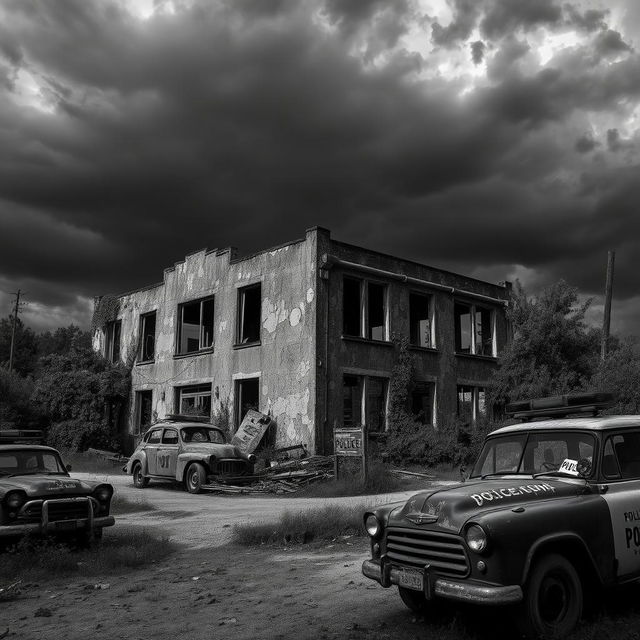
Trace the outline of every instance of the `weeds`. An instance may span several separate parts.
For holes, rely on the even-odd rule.
[[[0,556],[0,583],[11,582],[17,579],[28,580],[43,580],[70,575],[90,576],[128,569],[134,569],[165,558],[175,550],[175,545],[166,537],[161,537],[144,531],[120,531],[108,536],[100,543],[88,549],[78,549],[66,544],[49,540],[24,539],[11,549]]]
[[[333,541],[343,536],[365,536],[362,519],[363,514],[367,507],[364,503],[354,505],[331,505],[321,508],[298,511],[285,511],[277,521],[272,523],[264,522],[249,524],[234,525],[232,539],[236,543],[247,546],[258,545],[274,545],[305,544],[315,541]]]

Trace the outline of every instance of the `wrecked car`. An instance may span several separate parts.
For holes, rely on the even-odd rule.
[[[576,394],[509,404],[510,414],[526,422],[504,427],[489,434],[467,482],[416,494],[403,504],[389,505],[365,512],[364,520],[371,544],[371,558],[363,562],[362,574],[386,587],[397,587],[402,600],[411,610],[427,614],[446,600],[490,606],[511,605],[515,608],[515,622],[528,638],[561,638],[568,634],[580,619],[585,595],[595,588],[615,586],[640,578],[640,416],[597,417],[597,411],[612,404],[609,394]]]
[[[113,488],[109,483],[80,480],[71,477],[56,449],[38,444],[42,439],[42,432],[36,431],[2,430],[0,434],[0,543],[7,543],[27,535],[41,535],[72,536],[87,542],[102,537],[103,528],[114,525],[114,517],[109,514]]]
[[[207,483],[225,481],[241,482],[252,477],[256,456],[244,453],[237,446],[227,443],[224,432],[204,419],[200,420],[193,416],[170,415],[149,429],[132,455],[124,469],[126,473],[133,476],[134,485],[139,488],[147,487],[150,480],[175,481],[182,483],[190,493],[198,494]]]

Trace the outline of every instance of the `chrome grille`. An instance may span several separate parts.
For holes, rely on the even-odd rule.
[[[395,527],[389,527],[386,532],[386,556],[394,564],[423,568],[428,565],[440,573],[456,576],[466,576],[469,571],[468,559],[461,539],[457,536],[449,534],[432,531]]]
[[[237,475],[242,475],[247,473],[247,465],[244,461],[240,460],[222,460],[217,462],[217,473],[220,475],[232,476]]]

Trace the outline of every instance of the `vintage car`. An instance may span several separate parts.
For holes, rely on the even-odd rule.
[[[467,482],[418,493],[402,504],[387,505],[364,513],[364,522],[371,541],[371,558],[363,562],[362,573],[385,587],[397,586],[402,600],[410,609],[428,614],[446,600],[485,605],[512,605],[516,623],[527,638],[560,638],[569,633],[581,617],[584,596],[597,588],[623,584],[640,578],[640,416],[597,417],[597,410],[612,401],[608,394],[577,394],[522,402],[507,406],[513,416],[526,422],[501,428],[489,434]],[[583,417],[566,417],[575,413]]]
[[[133,476],[134,485],[139,488],[147,487],[149,480],[177,481],[182,483],[190,493],[199,493],[208,482],[217,481],[232,481],[240,482],[252,476],[256,457],[252,454],[245,454],[237,447],[227,443],[223,431],[209,423],[192,416],[170,415],[146,431],[142,440],[130,458],[124,470]]]
[[[39,431],[0,430],[0,544],[6,544],[27,534],[72,536],[85,542],[102,537],[103,528],[114,525],[114,518],[109,514],[113,488],[110,484],[71,478],[58,452],[53,448],[37,444],[43,437]]]

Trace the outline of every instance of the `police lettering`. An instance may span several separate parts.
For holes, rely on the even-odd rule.
[[[630,549],[632,540],[635,547],[640,547],[640,529],[636,526],[632,528],[625,528],[625,533],[627,548]]]
[[[550,492],[554,493],[556,488],[546,483],[541,484],[527,485],[522,485],[517,487],[494,489],[469,496],[475,501],[478,506],[482,506],[485,502],[489,502],[502,499],[513,496],[519,496],[525,494],[534,494]]]

